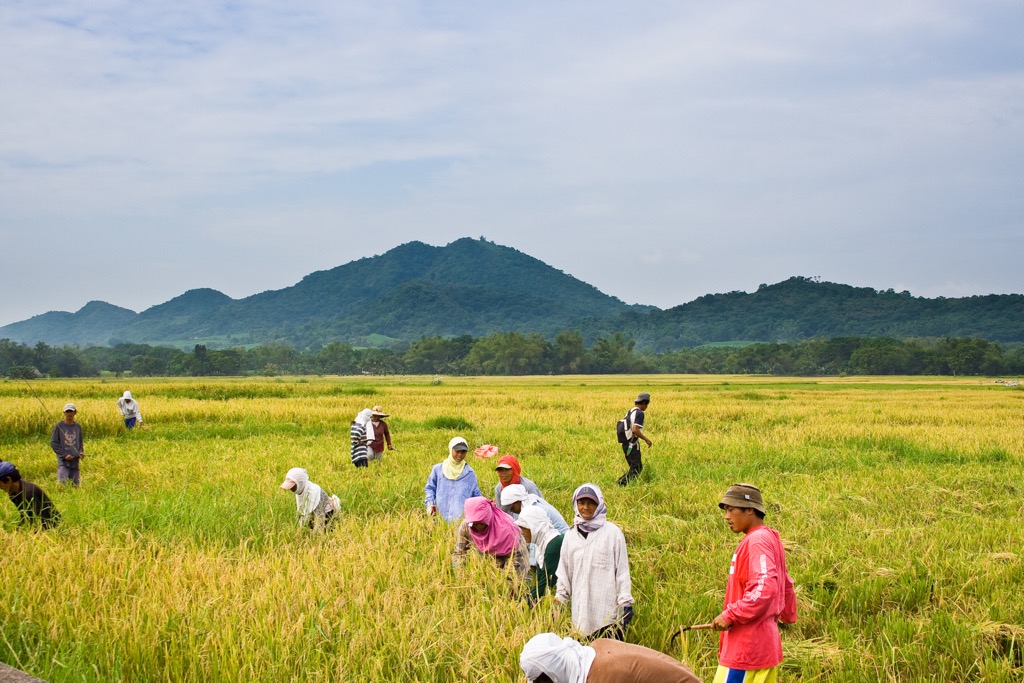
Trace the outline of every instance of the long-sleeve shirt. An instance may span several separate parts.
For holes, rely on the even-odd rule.
[[[538,499],[535,504],[545,512],[552,525],[558,533],[563,534],[567,532],[570,527],[558,511],[553,506],[542,499]]]
[[[543,496],[536,484],[527,478],[521,476],[519,483],[525,487],[528,494],[532,494],[543,500]],[[503,484],[499,481],[495,488],[494,500],[504,512],[510,512],[510,505],[501,505],[501,493],[503,489]]]
[[[791,606],[795,618],[795,600],[786,566],[784,550],[777,531],[762,525],[747,533],[736,550],[730,566],[722,617],[731,624],[731,628],[720,633],[719,662],[724,667],[745,670],[755,670],[775,667],[783,661],[781,640],[777,624],[787,605]]]
[[[298,512],[298,526],[316,529],[323,527],[329,519],[328,513],[333,514],[334,510],[330,496],[320,488],[316,506],[311,512],[304,513]]]
[[[143,422],[139,405],[134,399],[127,399],[123,398],[118,399],[118,407],[120,411],[125,419],[134,418],[139,422]]]
[[[434,465],[428,477],[425,487],[425,504],[428,508],[432,506],[436,507],[438,513],[447,521],[451,522],[463,516],[464,512],[464,503],[469,498],[483,495],[478,486],[476,474],[470,465],[465,465],[462,474],[455,480],[446,479],[442,471],[442,462]]]
[[[374,452],[382,452],[386,441],[388,448],[393,448],[389,428],[387,424],[384,420],[380,420],[376,423],[370,422],[373,429],[373,440],[371,446]]]
[[[564,536],[559,560],[556,599],[562,603],[571,602],[572,623],[583,635],[587,635],[620,619],[626,606],[633,604],[628,558],[624,535],[618,526],[606,521],[604,525],[584,537],[577,527],[571,528]]]
[[[69,424],[62,421],[56,424],[51,435],[51,448],[56,455],[58,464],[72,469],[79,468],[79,460],[84,451],[84,443],[81,425],[76,422]],[[72,456],[69,461],[64,458],[68,455]]]
[[[530,594],[532,599],[538,599],[544,596],[549,588],[555,589],[557,580],[557,573],[564,536],[558,535],[549,542],[544,551],[543,566],[538,565],[536,569],[536,583],[531,588]]]
[[[511,557],[513,564],[513,570],[520,581],[525,581],[530,568],[529,555],[525,540],[520,534],[517,546],[512,553],[505,555],[493,555],[499,567],[504,568]],[[456,567],[463,562],[470,548],[477,549],[471,535],[470,526],[467,521],[463,521],[458,528],[452,558],[453,566]]]
[[[25,480],[21,480],[20,491],[16,493],[9,493],[9,498],[19,511],[21,518],[19,525],[38,523],[45,529],[55,526],[60,522],[61,516],[59,512],[45,493],[37,485]]]

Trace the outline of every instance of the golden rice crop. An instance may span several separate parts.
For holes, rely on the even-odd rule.
[[[798,591],[801,621],[784,631],[784,681],[1018,681],[1023,677],[1024,575],[1020,470],[1024,451],[1024,393],[1000,385],[956,378],[575,377],[431,378],[411,377],[0,381],[0,458],[17,462],[25,478],[42,485],[65,516],[62,528],[41,534],[17,529],[14,506],[1,504],[0,660],[51,681],[503,681],[520,680],[517,657],[524,641],[542,629],[571,634],[568,616],[546,601],[532,609],[510,596],[507,578],[482,559],[451,569],[452,528],[422,514],[423,483],[431,465],[445,457],[447,440],[458,431],[474,446],[489,443],[519,458],[526,473],[568,520],[570,492],[586,480],[603,487],[611,518],[627,535],[637,615],[628,640],[668,651],[671,632],[681,624],[709,621],[719,612],[734,538],[715,507],[724,487],[741,480],[762,486],[769,506],[768,523],[782,532]],[[342,499],[343,513],[333,532],[321,536],[295,529],[293,496],[277,488],[286,469],[306,466],[313,480]],[[66,401],[76,402],[87,440],[82,489],[58,488],[48,435]],[[359,408],[383,404],[398,449],[370,468],[356,470],[348,461],[348,424]],[[626,490],[614,485],[626,468],[613,429],[640,389],[652,392],[644,476]],[[685,657],[698,674],[710,681],[716,664],[716,635],[690,632]],[[127,432],[115,402],[127,388],[140,400],[145,428]],[[485,495],[494,494],[493,461],[471,458]]]

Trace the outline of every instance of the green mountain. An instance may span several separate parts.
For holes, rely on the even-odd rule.
[[[69,335],[70,322],[85,313],[52,313],[0,328],[0,337],[14,341],[105,345],[113,341],[190,346],[194,344],[233,345],[277,342],[305,348],[339,340],[356,344],[372,335],[408,340],[434,334],[483,336],[493,332],[520,330],[552,335],[565,328],[591,328],[593,320],[650,307],[631,307],[585,283],[515,249],[465,237],[440,248],[417,242],[406,243],[385,253],[306,276],[294,286],[235,300],[211,289],[192,290],[165,303],[115,321],[105,327],[90,325],[88,334]]]
[[[0,328],[0,337],[28,344],[107,345],[118,341],[189,347],[200,343],[214,347],[279,343],[306,350],[337,341],[360,345],[379,340],[410,341],[431,335],[483,337],[501,331],[535,332],[550,337],[563,330],[580,330],[587,342],[618,331],[637,341],[637,348],[661,351],[728,341],[793,341],[817,337],[978,337],[995,342],[1024,342],[1024,296],[1018,294],[929,299],[914,297],[908,292],[881,291],[797,277],[750,292],[710,294],[666,311],[647,306],[632,306],[515,249],[465,237],[440,248],[413,241],[379,255],[310,274],[295,285],[236,300],[212,289],[196,289],[139,313],[100,302],[91,302],[76,313],[51,312]]]
[[[0,327],[0,337],[32,345],[41,340],[51,345],[66,344],[83,346],[88,345],[105,345],[111,337],[112,331],[119,330],[136,318],[138,314],[130,310],[99,301],[91,301],[75,313],[53,311],[35,316],[27,320]]]
[[[1024,342],[1024,296],[1019,294],[927,299],[913,296],[908,292],[880,291],[800,277],[793,277],[780,283],[760,286],[754,293],[736,292],[703,296],[689,303],[666,310],[623,314],[623,329],[632,330],[639,346],[661,351],[716,342],[743,341],[783,342],[820,337],[884,337],[902,338],[941,337],[976,337],[999,342]]]

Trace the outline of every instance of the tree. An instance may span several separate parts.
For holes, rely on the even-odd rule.
[[[194,346],[192,357],[188,365],[191,375],[204,376],[212,374],[212,365],[210,359],[208,350],[205,345],[198,344]]]
[[[356,354],[350,345],[335,341],[330,343],[317,353],[315,363],[318,372],[322,374],[332,374],[341,375],[354,373],[356,369]]]
[[[373,374],[395,374],[401,372],[403,368],[402,358],[390,349],[367,349],[361,352],[358,364],[359,370]]]
[[[465,367],[468,371],[491,375],[510,375],[543,374],[549,371],[550,365],[548,361],[550,353],[550,347],[542,337],[535,333],[527,337],[517,332],[496,334],[476,340],[465,360]]]
[[[557,374],[572,374],[581,372],[585,361],[585,352],[582,334],[578,331],[561,331],[555,338],[551,353],[553,370]]]
[[[903,342],[887,337],[869,339],[859,348],[851,354],[850,363],[850,371],[859,374],[888,375],[906,373],[909,365]]]
[[[404,355],[403,361],[408,372],[424,374],[435,373],[445,373],[454,374],[460,372],[462,362],[468,354],[474,342],[473,338],[467,335],[453,338],[444,338],[439,336],[423,337],[419,340],[412,343]]]
[[[591,348],[586,366],[586,372],[598,374],[605,373],[611,374],[641,372],[648,369],[633,356],[633,350],[635,346],[635,340],[628,338],[621,332],[614,332],[611,337],[600,337]]]
[[[1005,366],[1002,350],[999,346],[978,338],[960,339],[952,339],[948,338],[939,343],[938,350],[945,359],[950,371],[954,375],[978,375],[982,374],[993,375],[1001,374]]]

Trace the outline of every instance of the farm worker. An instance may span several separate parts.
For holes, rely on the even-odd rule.
[[[625,630],[633,616],[633,600],[628,559],[624,536],[620,528],[606,519],[607,510],[602,493],[596,485],[587,482],[575,490],[572,501],[575,512],[574,525],[565,535],[561,549],[557,583],[556,600],[562,604],[571,602],[571,616],[574,627],[584,636],[623,639]]]
[[[76,422],[77,409],[74,403],[67,403],[63,408],[64,419],[56,424],[52,432],[50,445],[57,457],[58,481],[63,484],[71,480],[76,487],[80,486],[80,460],[85,457],[83,434],[81,425]]]
[[[350,437],[351,447],[350,451],[352,464],[356,467],[367,467],[369,458],[369,445],[373,442],[375,435],[372,423],[372,409],[366,408],[358,413],[350,426]]]
[[[480,553],[492,556],[499,567],[505,568],[511,559],[513,573],[520,582],[525,580],[529,570],[529,558],[526,541],[521,534],[519,528],[508,514],[503,512],[493,502],[481,496],[468,498],[464,504],[464,518],[458,529],[452,558],[453,566],[457,567],[465,558],[470,546],[474,546]]]
[[[640,475],[643,468],[639,441],[643,440],[648,446],[652,446],[652,440],[643,433],[645,414],[651,399],[650,394],[642,391],[635,400],[634,407],[627,412],[625,419],[627,423],[627,441],[621,445],[629,469],[618,481],[619,486],[625,486],[633,479]]]
[[[336,496],[330,496],[319,486],[309,480],[307,470],[303,468],[292,468],[287,473],[281,488],[295,492],[298,523],[299,527],[308,527],[315,530],[322,530],[327,528],[333,519],[336,512],[340,512],[340,499]]]
[[[738,681],[745,683],[775,683],[783,657],[778,621],[792,623],[796,621],[796,604],[792,580],[787,573],[785,553],[778,532],[764,525],[765,510],[761,491],[752,485],[739,483],[729,487],[718,506],[725,511],[725,519],[731,531],[745,534],[731,560],[723,611],[712,621],[714,629],[720,631],[719,660],[715,683]]]
[[[535,636],[526,643],[520,657],[520,667],[531,683],[701,683],[700,679],[679,661],[667,655],[645,647],[609,639],[597,639],[585,646],[571,638],[561,638],[553,633],[543,633]]]
[[[60,522],[61,516],[59,512],[42,489],[27,480],[23,480],[16,466],[9,462],[0,462],[0,489],[7,493],[11,501],[18,510],[21,516],[19,526],[27,524],[39,524],[42,528],[47,529],[54,527]]]
[[[509,511],[508,507],[501,503],[501,494],[504,487],[513,484],[522,484],[528,492],[543,500],[543,496],[535,483],[521,475],[521,466],[517,459],[513,456],[506,455],[499,458],[498,462],[495,468],[499,480],[495,488],[494,498],[505,512]]]
[[[526,542],[535,546],[536,566],[536,581],[530,590],[530,601],[535,601],[544,596],[549,588],[553,590],[556,585],[558,567],[563,538],[563,534],[554,528],[545,512],[537,504],[523,509],[516,521]]]
[[[555,529],[561,534],[569,530],[569,526],[559,512],[553,506],[534,494],[530,494],[522,484],[512,484],[502,488],[500,501],[504,510],[516,518],[526,509],[533,506],[540,508],[545,514]]]
[[[388,425],[382,418],[389,417],[389,414],[382,412],[382,406],[373,406],[371,414],[371,426],[374,436],[372,443],[370,445],[369,460],[382,460],[385,441],[387,445],[387,450],[394,450]]]
[[[124,419],[124,423],[127,429],[133,429],[137,423],[141,424],[143,420],[141,414],[139,404],[134,400],[130,391],[126,390],[123,395],[118,401],[118,407]]]
[[[449,456],[442,462],[434,465],[428,477],[425,487],[425,504],[429,515],[440,514],[443,519],[450,522],[459,518],[463,515],[465,501],[471,497],[482,496],[474,469],[464,461],[469,449],[466,439],[458,435],[449,441]]]

